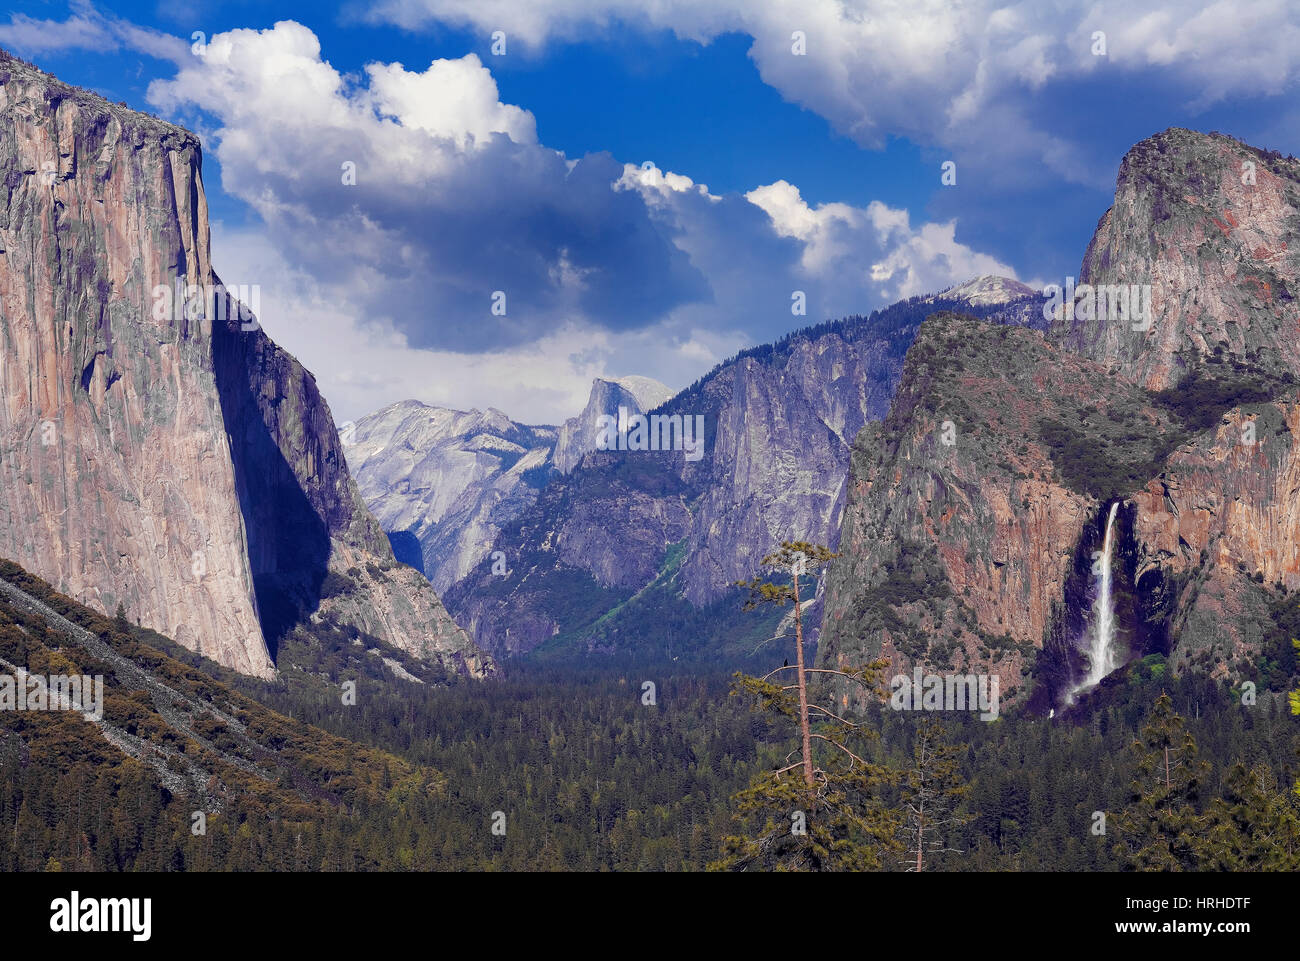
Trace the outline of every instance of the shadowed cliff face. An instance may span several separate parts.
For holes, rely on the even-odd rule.
[[[229,445],[214,379],[210,323],[153,313],[152,289],[175,279],[208,277],[208,237],[197,140],[187,132],[66,87],[5,55],[0,58],[0,285],[0,434],[3,438],[0,551],[81,601],[111,612],[121,602],[129,616],[241,671],[266,676],[273,672],[260,627]]]
[[[1064,583],[1061,602],[1054,609],[1046,641],[1033,666],[1034,685],[1026,707],[1035,714],[1045,715],[1070,703],[1072,694],[1089,673],[1086,654],[1099,587],[1095,563],[1104,543],[1106,520],[1109,510],[1105,505],[1087,524],[1077,544],[1072,565]],[[1152,654],[1170,655],[1173,643],[1172,629],[1182,585],[1177,573],[1144,563],[1144,548],[1135,538],[1136,503],[1127,499],[1116,514],[1115,555],[1112,569],[1117,655],[1119,663]],[[1073,699],[1082,700],[1085,692],[1077,692]]]
[[[261,331],[241,331],[237,325],[218,325],[213,336],[214,370],[225,425],[231,440],[232,462],[248,540],[248,555],[263,630],[272,658],[279,638],[302,618],[317,608],[331,550],[329,526],[307,495],[263,415],[255,389],[263,387],[271,425],[278,428],[276,413],[285,400],[284,385],[292,370]]]
[[[121,602],[129,616],[237,670],[269,677],[275,670],[267,642],[303,616],[332,614],[406,650],[452,661],[471,674],[491,668],[429,590],[398,599],[395,585],[419,574],[395,565],[387,540],[358,497],[343,461],[330,413],[308,373],[224,299],[193,313],[159,304],[155,288],[220,284],[210,262],[199,145],[192,134],[65,85],[0,53],[0,335],[0,555],[11,557],[77,599],[110,612]],[[323,602],[319,590],[327,571],[358,569],[354,592]]]
[[[425,574],[421,546],[414,534],[408,531],[388,532],[388,538],[396,560],[418,570],[421,574]]]

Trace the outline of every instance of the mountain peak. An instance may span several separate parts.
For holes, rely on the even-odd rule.
[[[975,305],[985,306],[1010,303],[1023,297],[1036,295],[1037,291],[1014,279],[995,275],[985,275],[954,286],[941,292],[928,299],[933,300],[940,298],[965,300]]]
[[[617,416],[620,406],[628,407],[633,414],[644,414],[658,407],[674,396],[675,392],[663,384],[651,378],[637,375],[615,378],[594,378],[587,403],[582,412],[559,427],[553,465],[562,473],[569,473],[585,455],[595,449],[599,417],[603,415]]]
[[[644,413],[653,410],[674,396],[675,392],[666,385],[652,378],[639,375],[628,375],[615,378],[596,378],[593,382],[592,398],[597,395],[600,383],[614,384],[631,394]]]
[[[1059,345],[1111,367],[1151,389],[1165,389],[1217,357],[1224,363],[1256,364],[1261,372],[1283,380],[1300,374],[1300,247],[1293,240],[1300,227],[1300,163],[1277,152],[1255,148],[1229,136],[1171,128],[1138,143],[1128,151],[1120,167],[1114,203],[1099,222],[1079,272],[1079,282],[1093,289],[1097,302],[1080,311],[1061,312],[1051,333]],[[1141,317],[1131,309],[1134,296],[1141,296]]]

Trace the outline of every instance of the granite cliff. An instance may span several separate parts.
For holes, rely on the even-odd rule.
[[[120,604],[130,617],[238,671],[271,676],[277,636],[307,618],[331,618],[400,648],[481,676],[493,666],[454,622],[417,572],[397,565],[382,529],[365,507],[349,474],[328,408],[309,373],[262,332],[249,303],[239,304],[212,268],[199,139],[189,132],[71,87],[0,51],[0,541],[0,556],[9,557],[81,602],[111,612]],[[349,588],[322,600],[322,586],[329,574],[348,579]]]
[[[902,384],[887,418],[856,439],[840,559],[828,570],[819,658],[825,663],[885,655],[902,672],[919,663],[940,670],[998,674],[1004,695],[1029,699],[1043,710],[1060,705],[1080,676],[1107,505],[1119,502],[1115,608],[1123,659],[1158,654],[1233,681],[1257,679],[1272,612],[1288,590],[1300,588],[1300,457],[1294,439],[1300,413],[1295,237],[1300,227],[1300,164],[1222,136],[1173,129],[1134,146],[1121,165],[1114,207],[1103,217],[1085,256],[1074,304],[1059,304],[1047,336],[949,315],[931,316],[909,353]],[[1079,305],[1104,288],[1130,290],[1149,288],[1149,315]]]

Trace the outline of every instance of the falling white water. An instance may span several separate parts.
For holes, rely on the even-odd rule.
[[[1094,614],[1089,646],[1090,668],[1087,676],[1070,694],[1076,693],[1095,686],[1116,668],[1114,606],[1112,592],[1112,572],[1113,528],[1119,505],[1118,500],[1111,505],[1106,528],[1100,566],[1100,588],[1094,606]]]

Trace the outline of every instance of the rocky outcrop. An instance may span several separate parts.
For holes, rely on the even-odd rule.
[[[562,473],[569,473],[579,464],[585,455],[597,449],[599,419],[603,416],[619,417],[621,408],[625,408],[629,415],[648,413],[669,400],[674,392],[660,382],[642,376],[629,376],[612,380],[598,378],[594,380],[587,404],[579,415],[566,421],[558,429],[552,459],[554,467]]]
[[[1061,345],[1095,359],[1148,388],[1165,391],[1163,401],[1181,412],[1195,436],[1169,458],[1166,471],[1133,493],[1135,576],[1171,585],[1177,593],[1168,618],[1175,668],[1194,663],[1218,677],[1248,677],[1267,626],[1269,600],[1300,585],[1296,540],[1300,490],[1295,440],[1297,390],[1300,376],[1300,164],[1294,159],[1220,135],[1173,128],[1137,144],[1126,156],[1118,174],[1115,204],[1101,220],[1081,268],[1081,279],[1094,284],[1151,283],[1151,330],[1098,319],[1054,322],[1051,334]]]
[[[325,575],[365,557],[377,565],[394,563],[389,544],[352,484],[327,407],[309,373],[265,336],[252,313],[225,294],[211,265],[199,142],[191,133],[67,86],[16,59],[0,53],[0,389],[0,551],[79,600],[111,612],[120,603],[131,618],[244,673],[271,675],[274,637],[316,609]],[[434,597],[418,598],[399,611],[378,582],[357,599],[357,615],[392,645],[473,663],[477,654]],[[171,294],[177,283],[212,289],[189,304]]]
[[[459,412],[405,400],[359,420],[349,435],[344,449],[364,499],[387,532],[408,532],[418,540],[426,576],[439,592],[446,589],[486,556],[501,525],[519,514],[536,499],[537,491],[553,472],[550,456],[557,436],[554,428],[517,425],[497,410]]]
[[[423,661],[440,665],[447,673],[482,678],[496,673],[496,664],[451,617],[428,580],[416,570],[370,550],[335,541],[331,552],[329,567],[331,582],[342,587],[322,592],[317,609],[311,615],[313,620],[325,619],[386,642]]]
[[[1170,458],[1166,472],[1130,498],[1137,508],[1135,535],[1139,545],[1138,577],[1155,570],[1181,586],[1174,629],[1179,642],[1175,662],[1178,667],[1194,660],[1215,676],[1224,677],[1258,646],[1266,589],[1300,589],[1300,443],[1300,398],[1293,392],[1275,401],[1231,410],[1216,427]]]
[[[1051,335],[1062,347],[1107,365],[1147,388],[1159,390],[1176,385],[1217,350],[1228,358],[1272,374],[1300,371],[1300,293],[1295,284],[1300,271],[1300,162],[1246,145],[1227,136],[1173,128],[1135,145],[1124,158],[1118,174],[1115,203],[1102,218],[1085,254],[1079,280],[1093,286],[1150,286],[1150,328],[1138,331],[1146,322],[1120,318],[1118,310],[1086,310],[1058,318]]]
[[[953,314],[938,314],[927,320],[909,354],[904,376],[888,417],[858,436],[840,545],[842,556],[827,573],[819,659],[830,664],[888,658],[894,671],[907,672],[914,666],[1000,675],[1003,697],[1023,693],[1027,672],[1050,637],[1083,534],[1105,500],[1108,476],[1076,476],[1091,450],[1099,460],[1133,465],[1134,477],[1162,461],[1157,439],[1177,428],[1137,385],[1115,379],[1106,368],[1053,347],[1036,331],[989,325]],[[1060,437],[1049,427],[1055,423],[1078,430],[1077,437]],[[1080,462],[1066,462],[1063,445],[1078,448]]]
[[[983,276],[953,286],[926,300],[930,302],[938,300],[963,301],[973,307],[1002,307],[1012,303],[1028,305],[1036,293],[1034,289],[1013,279],[994,276]]]

